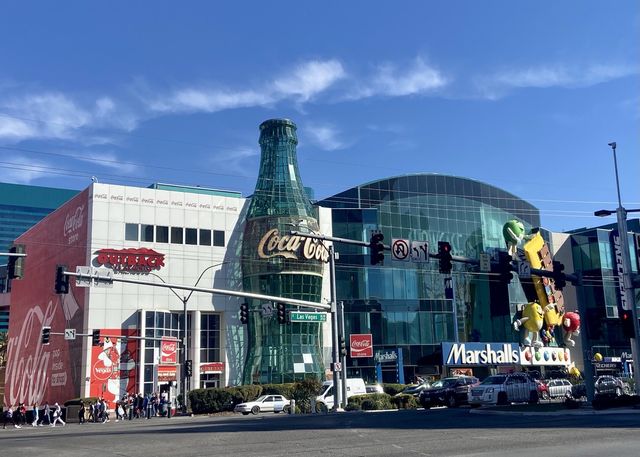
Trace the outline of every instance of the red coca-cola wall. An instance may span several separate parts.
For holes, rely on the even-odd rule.
[[[88,220],[88,188],[43,220],[16,240],[26,248],[25,270],[23,279],[12,282],[4,404],[14,406],[21,402],[26,404],[62,402],[79,396],[81,384],[85,377],[82,367],[82,337],[72,340],[65,340],[63,336],[54,333],[64,333],[65,328],[75,328],[80,334],[83,328],[85,305],[85,288],[77,288],[72,278],[69,294],[56,295],[54,288],[56,265],[65,264],[69,271],[75,271],[76,266],[88,264],[87,240],[89,227]],[[49,346],[41,344],[41,328],[49,325],[52,333]]]

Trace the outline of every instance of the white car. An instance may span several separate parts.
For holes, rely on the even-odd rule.
[[[250,413],[256,415],[261,412],[271,412],[278,413],[282,411],[288,412],[290,408],[290,401],[283,396],[279,395],[262,395],[255,400],[250,402],[241,403],[235,406],[234,412],[239,412],[246,416]]]
[[[529,375],[522,373],[514,373],[512,374],[499,374],[488,377],[478,385],[470,389],[468,395],[468,401],[471,406],[488,405],[504,405],[513,402],[520,402],[539,403],[539,397],[536,383]]]
[[[546,383],[548,390],[549,396],[552,398],[561,397],[565,397],[568,393],[570,394],[572,390],[572,383],[566,379],[554,379],[546,381]]]

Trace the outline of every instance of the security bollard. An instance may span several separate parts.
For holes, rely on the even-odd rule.
[[[296,404],[295,399],[291,399],[290,402],[290,407],[289,412],[291,415],[295,415],[295,410]]]

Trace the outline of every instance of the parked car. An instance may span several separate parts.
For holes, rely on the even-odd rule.
[[[627,389],[624,382],[619,378],[608,375],[604,375],[596,378],[594,382],[594,392],[595,396],[610,395],[620,396],[627,392]],[[584,382],[573,386],[571,390],[571,394],[573,398],[579,398],[586,397],[586,388]]]
[[[320,411],[329,410],[333,408],[334,404],[334,400],[333,381],[325,381],[322,386],[322,393],[316,397],[316,408]],[[347,378],[346,381],[347,399],[355,395],[362,395],[367,393],[365,383],[362,378]]]
[[[501,374],[490,376],[483,381],[478,385],[473,387],[469,390],[468,401],[471,406],[489,405],[502,405],[514,402],[520,402],[539,403],[539,396],[536,382],[530,376],[525,373],[513,373],[511,374]]]
[[[548,388],[547,384],[543,381],[538,379],[535,380],[537,387],[538,393],[540,398],[544,400],[548,400],[550,397]]]
[[[396,396],[405,395],[412,395],[416,397],[418,397],[420,393],[421,392],[426,389],[430,387],[430,383],[425,381],[425,382],[418,384],[414,385],[410,385],[404,388],[400,393],[396,394]]]
[[[427,409],[433,406],[441,406],[456,407],[460,405],[468,403],[468,394],[470,387],[479,383],[479,379],[471,376],[461,376],[441,379],[435,382],[428,388],[421,391],[419,395],[419,401],[422,406]]]
[[[551,379],[546,382],[548,390],[549,396],[552,398],[565,397],[567,394],[571,394],[573,385],[569,380],[565,379]]]
[[[289,400],[283,396],[279,395],[263,395],[254,400],[255,401],[241,403],[235,406],[234,412],[239,412],[246,416],[250,413],[256,415],[262,412],[271,412],[278,413],[283,411],[288,412],[290,407],[289,404]]]
[[[366,385],[365,387],[366,393],[384,393],[384,391],[383,387],[379,384],[375,384],[371,385]]]

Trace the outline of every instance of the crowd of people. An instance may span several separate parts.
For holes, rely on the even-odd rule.
[[[56,402],[52,407],[46,402],[41,410],[38,404],[34,404],[30,409],[28,415],[27,408],[24,403],[20,403],[17,407],[13,408],[9,407],[2,412],[2,417],[3,429],[6,429],[7,425],[12,426],[19,429],[26,425],[28,421],[32,427],[43,426],[48,426],[55,427],[57,423],[65,427],[66,423],[62,418],[62,407]]]
[[[78,422],[82,424],[87,423],[106,423],[111,421],[113,412],[115,416],[115,423],[123,420],[148,419],[158,416],[168,416],[170,406],[166,392],[161,394],[156,393],[144,395],[140,393],[137,395],[133,394],[125,395],[115,403],[115,409],[110,409],[108,402],[102,397],[92,402],[80,401],[78,413]],[[22,402],[15,408],[10,407],[2,412],[2,418],[3,430],[9,425],[17,428],[21,428],[29,423],[32,427],[43,426],[55,427],[57,423],[65,427],[66,423],[62,418],[62,409],[57,402],[51,407],[47,401],[41,408],[37,403],[28,409]]]

